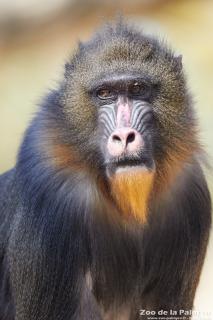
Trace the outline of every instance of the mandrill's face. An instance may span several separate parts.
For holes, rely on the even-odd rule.
[[[190,106],[190,99],[184,87],[185,82],[182,71],[164,59],[164,69],[160,68],[162,61],[136,61],[133,68],[130,61],[124,61],[116,68],[114,59],[107,72],[107,63],[101,59],[95,61],[91,59],[90,69],[86,68],[83,60],[71,77],[68,73],[66,82],[67,88],[63,91],[71,93],[64,98],[65,104],[64,110],[70,126],[71,137],[70,141],[77,149],[80,155],[94,167],[103,169],[108,177],[118,173],[137,171],[149,172],[156,171],[160,172],[161,177],[171,169],[176,172],[180,162],[185,161],[189,151],[194,149],[195,126],[193,112]],[[102,68],[100,73],[99,66]]]
[[[127,172],[135,170],[152,171],[155,166],[153,155],[153,140],[155,129],[155,124],[153,110],[151,104],[151,100],[156,92],[156,88],[148,80],[143,78],[139,75],[133,74],[118,74],[99,79],[98,83],[91,89],[89,93],[97,108],[98,112],[98,135],[100,138],[100,146],[108,176],[123,172]]]
[[[138,42],[115,41],[110,38],[107,44],[99,38],[97,47],[91,47],[90,42],[80,49],[73,61],[66,71],[65,82],[66,88],[62,91],[67,93],[61,98],[64,105],[63,111],[68,121],[70,136],[66,138],[77,152],[76,161],[81,157],[89,170],[97,173],[93,176],[102,178],[109,184],[112,195],[121,211],[127,215],[135,216],[138,220],[145,221],[148,210],[149,199],[158,196],[170,189],[179,173],[191,157],[194,151],[198,149],[196,135],[196,123],[186,87],[180,58],[173,55],[171,51],[161,47],[157,42],[153,45],[153,41],[139,36]]]
[[[144,220],[148,199],[170,189],[179,173],[195,152],[199,149],[196,133],[196,121],[187,90],[180,57],[175,57],[172,52],[151,39],[138,35],[138,41],[120,39],[116,40],[110,37],[107,43],[99,37],[94,50],[89,41],[84,47],[80,48],[70,67],[66,70],[65,84],[67,87],[62,91],[68,93],[63,97],[63,110],[69,125],[69,130],[71,138],[67,137],[66,141],[70,141],[77,151],[78,155],[85,160],[87,167],[94,169],[100,178],[104,177],[110,184],[113,196],[122,210],[131,213],[140,219]]]

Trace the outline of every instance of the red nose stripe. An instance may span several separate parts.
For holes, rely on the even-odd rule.
[[[125,102],[124,99],[119,99],[117,105],[118,105],[116,121],[117,128],[123,127],[130,127],[130,121],[131,113],[130,104],[128,100],[126,98]]]

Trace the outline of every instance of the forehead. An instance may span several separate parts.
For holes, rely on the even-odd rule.
[[[106,81],[113,81],[114,77],[120,76],[122,79],[122,75],[125,77],[137,77],[146,79],[155,84],[168,78],[169,74],[173,73],[171,66],[171,57],[158,53],[156,57],[156,51],[147,53],[147,50],[144,49],[143,45],[139,44],[134,46],[126,45],[111,44],[109,47],[104,46],[98,47],[93,50],[84,51],[77,60],[74,77],[77,82],[89,90],[100,83]]]
[[[124,89],[136,82],[141,82],[141,81],[145,82],[150,83],[150,80],[145,74],[137,72],[114,72],[116,73],[107,74],[97,78],[94,78],[90,85],[89,89],[92,91],[100,86],[106,86],[115,87],[118,89]]]
[[[117,68],[112,70],[110,65],[106,68],[99,68],[98,72],[90,70],[90,72],[85,73],[85,77],[81,77],[81,85],[89,91],[92,91],[100,86],[113,86],[119,88],[125,87],[130,85],[136,81],[142,81],[148,84],[157,84],[161,81],[156,71],[152,72],[151,68],[144,66],[145,67],[140,66],[140,68],[135,66],[134,67],[130,66],[126,68],[119,69]]]
[[[83,65],[86,65],[90,69],[95,70],[107,68],[111,72],[116,69],[124,71],[131,70],[134,65],[134,69],[139,70],[141,63],[145,62],[148,58],[150,60],[155,53],[156,49],[153,49],[146,41],[146,44],[140,41],[136,43],[132,43],[129,39],[118,38],[110,41],[100,41],[96,43],[96,46],[89,46],[85,45],[84,50],[79,51],[78,62]]]

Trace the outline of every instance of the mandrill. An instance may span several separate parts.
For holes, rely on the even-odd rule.
[[[103,27],[86,43],[81,43],[73,56],[66,65],[64,77],[57,90],[51,91],[43,100],[37,114],[27,130],[14,168],[0,177],[0,320],[136,320],[144,318],[151,312],[158,316],[160,310],[169,311],[191,310],[207,247],[211,222],[211,205],[209,192],[201,166],[203,152],[198,137],[198,127],[191,97],[188,92],[182,67],[181,58],[156,39],[146,35],[121,21]]]

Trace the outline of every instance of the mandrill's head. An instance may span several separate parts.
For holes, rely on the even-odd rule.
[[[88,42],[80,45],[72,60],[66,66],[65,78],[60,91],[59,100],[63,117],[63,148],[61,142],[57,152],[59,159],[58,163],[69,165],[76,170],[90,170],[94,175],[104,180],[108,185],[113,199],[122,214],[134,216],[139,219],[145,221],[148,203],[149,199],[157,197],[171,187],[186,163],[190,162],[199,147],[196,138],[196,124],[182,69],[181,57],[177,57],[162,43],[139,32],[119,22],[113,26],[106,26]]]

